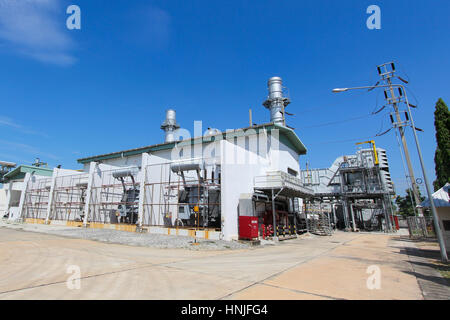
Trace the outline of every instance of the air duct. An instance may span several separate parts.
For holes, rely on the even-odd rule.
[[[161,129],[165,131],[165,142],[171,142],[175,141],[175,130],[176,130],[181,127],[177,124],[176,119],[176,114],[175,110],[169,108],[166,112],[166,117],[165,121],[161,124]]]
[[[137,173],[138,169],[136,168],[130,168],[132,169],[127,169],[117,170],[112,173],[112,176],[117,179],[120,178],[128,177],[132,177]]]
[[[210,136],[214,136],[220,133],[220,130],[215,128],[208,128],[204,135],[206,137]]]
[[[184,171],[189,171],[193,170],[198,171],[202,170],[202,166],[201,163],[197,162],[192,162],[188,163],[175,163],[171,164],[171,171],[175,173],[178,173]]]
[[[283,96],[283,92],[282,79],[279,77],[273,77],[268,80],[268,87],[269,95],[267,99],[262,105],[270,110],[271,118],[272,123],[285,126],[285,121],[284,110],[286,106],[290,103],[290,99]]]
[[[5,161],[0,161],[0,166],[3,167],[13,168],[16,167],[16,163],[9,162]]]

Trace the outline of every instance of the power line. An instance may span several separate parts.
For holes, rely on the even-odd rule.
[[[364,115],[356,117],[330,122],[303,127],[305,129],[321,127],[339,124],[349,122],[358,120],[362,119],[367,118],[373,115],[374,114],[366,114],[368,115]]]
[[[327,141],[311,143],[308,143],[308,145],[316,145],[329,144],[340,143],[353,142],[357,142],[363,140],[369,140],[374,138],[377,136],[368,136],[370,137],[362,138],[361,137],[344,140]]]

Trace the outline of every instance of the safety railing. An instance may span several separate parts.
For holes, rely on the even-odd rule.
[[[300,179],[287,173],[280,171],[274,171],[266,173],[266,175],[254,177],[254,187],[258,189],[275,189],[288,188],[299,191],[306,194],[313,194],[313,190],[310,189],[304,186]]]

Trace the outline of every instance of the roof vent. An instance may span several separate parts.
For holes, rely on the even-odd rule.
[[[205,136],[212,136],[216,135],[220,133],[220,130],[215,128],[208,128],[204,135]]]
[[[174,142],[175,140],[175,131],[180,128],[176,121],[176,114],[175,110],[171,109],[167,109],[169,110],[166,110],[166,117],[165,121],[161,124],[161,129],[165,131],[165,142]]]
[[[283,92],[282,79],[279,77],[273,77],[268,80],[268,87],[269,95],[267,99],[263,104],[263,106],[269,109],[271,114],[271,121],[272,123],[285,126],[285,113],[284,108],[290,103],[290,99],[284,96]]]

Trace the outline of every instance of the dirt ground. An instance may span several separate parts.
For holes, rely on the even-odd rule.
[[[337,232],[332,237],[307,236],[262,247],[217,251],[205,250],[167,249],[121,245],[4,228],[0,228],[0,299],[424,299],[423,295],[405,248],[415,245],[400,236]]]

